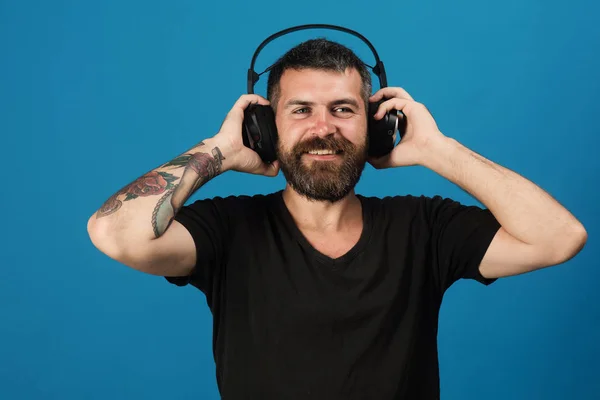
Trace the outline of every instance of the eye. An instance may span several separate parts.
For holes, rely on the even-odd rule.
[[[354,114],[354,110],[352,108],[346,107],[338,107],[333,110],[334,115],[335,114],[341,118],[350,118]]]
[[[306,107],[299,109],[293,111],[294,114],[301,114],[307,112],[309,109]]]

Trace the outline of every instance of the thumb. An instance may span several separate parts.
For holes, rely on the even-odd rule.
[[[266,176],[273,177],[277,176],[279,172],[280,167],[279,162],[280,161],[276,160],[271,163],[263,163],[258,173]]]

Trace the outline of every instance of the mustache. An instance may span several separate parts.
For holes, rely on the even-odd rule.
[[[355,146],[351,142],[346,139],[342,138],[339,139],[332,136],[327,136],[323,138],[321,137],[315,137],[299,143],[294,147],[293,152],[298,155],[311,151],[318,150],[331,150],[335,152],[345,152],[353,150]]]

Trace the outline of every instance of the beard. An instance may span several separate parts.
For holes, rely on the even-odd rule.
[[[280,143],[278,147],[278,156],[281,170],[289,185],[298,193],[311,200],[335,202],[340,200],[353,190],[360,179],[367,161],[368,138],[362,145],[358,146],[343,138],[335,138],[331,135],[324,138],[318,137],[296,144],[291,150],[285,152]],[[337,155],[335,160],[316,160],[306,161],[304,155],[313,150],[333,150]]]

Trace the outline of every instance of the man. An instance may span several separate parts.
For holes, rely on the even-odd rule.
[[[219,389],[225,399],[439,399],[437,344],[438,313],[445,290],[460,278],[474,279],[486,285],[497,279],[563,263],[577,254],[586,242],[586,231],[579,221],[538,186],[475,153],[441,132],[427,109],[401,88],[384,88],[371,95],[370,76],[352,50],[320,38],[304,42],[283,56],[269,73],[268,100],[256,95],[242,95],[227,115],[218,133],[113,194],[88,222],[90,238],[100,251],[129,267],[165,278],[177,285],[192,284],[203,292],[214,317],[214,351]],[[462,205],[448,198],[400,195],[380,199],[356,194],[354,189],[367,162],[379,169],[421,164],[455,183],[481,201],[487,209]],[[189,197],[209,181],[229,170],[275,177],[280,168],[288,182],[284,190],[272,194],[205,199],[183,206]],[[241,131],[244,111],[252,102],[273,107],[279,136],[277,161],[267,166],[255,152],[243,145]],[[381,118],[388,110],[401,110],[408,120],[405,136],[389,155],[377,160],[367,158],[367,103],[386,98],[375,118]],[[390,188],[402,183],[389,182]]]

